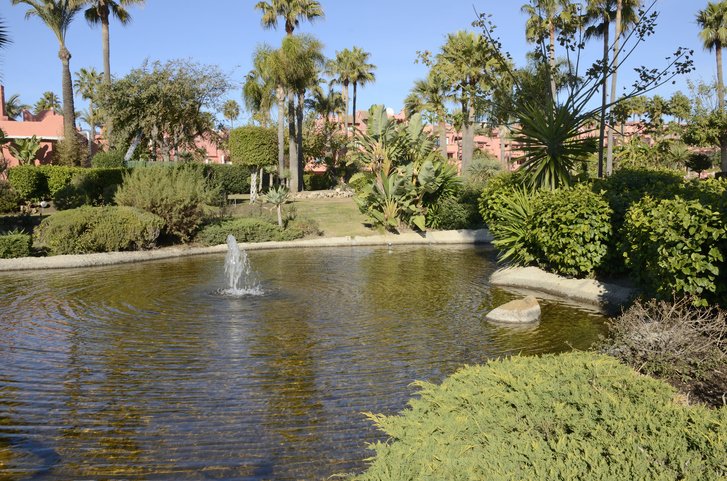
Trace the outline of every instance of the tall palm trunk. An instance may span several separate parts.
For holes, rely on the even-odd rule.
[[[602,102],[600,116],[599,141],[598,156],[598,177],[602,179],[603,175],[605,128],[606,126],[605,122],[607,99],[607,94],[606,90],[607,86],[608,62],[609,42],[609,35],[610,25],[606,20],[605,25],[604,34],[603,67],[602,92]]]
[[[110,64],[109,16],[108,5],[101,6],[100,12],[102,32],[102,51],[104,67],[103,81],[106,85],[110,85],[111,81]],[[110,141],[112,130],[112,121],[111,116],[109,113],[106,118],[105,130],[106,132],[106,139]]]
[[[439,140],[441,153],[444,159],[447,159],[447,135],[446,122],[443,120],[439,120]]]
[[[722,48],[721,42],[717,42],[715,46],[717,69],[717,85],[718,105],[721,115],[724,111],[725,107],[725,96],[723,75]],[[722,135],[720,139],[721,172],[727,172],[727,136]]]
[[[474,107],[469,99],[462,102],[463,116],[463,129],[462,152],[461,172],[462,174],[466,173],[472,161],[474,146]]]
[[[289,95],[288,103],[289,147],[290,184],[291,192],[298,192],[299,178],[298,163],[297,146],[295,100],[294,92],[290,92]]]
[[[615,35],[613,61],[614,68],[611,81],[611,96],[610,98],[612,103],[616,100],[617,92],[617,78],[618,58],[620,43],[622,20],[622,0],[617,0],[617,8],[615,20],[616,24],[615,29]],[[606,159],[606,175],[609,176],[613,173],[613,158],[614,136],[614,126],[610,126],[608,130],[607,152]]]
[[[555,25],[552,18],[549,21],[549,32],[550,36],[549,55],[550,73],[551,93],[554,104],[556,99],[557,91],[555,79],[555,70],[556,66],[555,53]]]
[[[62,84],[64,128],[64,137],[68,140],[75,139],[76,132],[75,125],[75,109],[73,95],[73,90],[70,66],[70,61],[71,55],[66,46],[62,44],[58,55],[62,63]]]
[[[304,189],[303,183],[304,165],[303,138],[303,125],[304,111],[305,91],[300,91],[298,94],[298,102],[296,107],[297,127],[296,137],[297,147],[297,170],[298,174],[297,185],[297,191],[303,191]]]
[[[348,81],[344,81],[343,86],[342,92],[343,100],[345,105],[344,122],[343,120],[344,131],[347,135],[348,130],[347,127],[348,120],[349,104],[349,85]]]
[[[278,119],[277,123],[278,129],[278,176],[282,180],[285,169],[285,90],[281,87],[277,87],[276,91],[278,114]]]
[[[353,95],[352,108],[353,106],[352,113],[352,125],[354,129],[354,134],[356,131],[356,120],[357,98],[357,82],[353,82]]]
[[[508,132],[508,128],[504,125],[500,125],[499,129],[500,151],[500,162],[503,168],[506,172],[508,169],[508,165],[506,157],[506,144],[505,140]]]

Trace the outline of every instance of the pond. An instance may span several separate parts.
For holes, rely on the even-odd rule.
[[[543,301],[543,320],[535,327],[511,328],[490,325],[482,319],[490,308],[516,296],[487,284],[494,267],[492,250],[468,247],[381,247],[250,252],[249,257],[265,294],[237,299],[217,294],[225,283],[222,255],[91,269],[0,274],[0,479],[75,480],[87,479],[260,480],[315,479],[364,470],[368,443],[382,438],[361,413],[395,413],[405,408],[413,380],[439,381],[465,364],[480,363],[497,356],[585,349],[604,332],[604,318],[596,313],[555,301]]]

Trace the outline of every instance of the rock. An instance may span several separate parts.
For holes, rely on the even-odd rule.
[[[531,296],[524,297],[526,298],[511,301],[496,308],[491,311],[486,315],[486,319],[492,322],[514,324],[522,324],[536,322],[540,319],[541,313],[541,309],[539,304],[535,297]]]

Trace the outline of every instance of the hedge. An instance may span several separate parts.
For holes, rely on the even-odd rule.
[[[239,218],[208,225],[201,229],[197,234],[195,240],[200,243],[206,245],[217,245],[225,243],[228,235],[232,235],[236,238],[238,242],[260,242],[292,240],[303,237],[304,231],[292,227],[288,229],[281,229],[278,225],[259,218]]]
[[[104,152],[99,152],[94,155],[91,161],[92,168],[121,168],[125,167],[124,152],[117,150],[112,150]]]
[[[275,129],[253,126],[245,126],[237,128],[231,130],[229,136],[229,147],[230,157],[233,163],[253,167],[260,167],[268,165],[273,165],[277,164],[278,146],[277,133]]]
[[[165,223],[160,217],[134,208],[113,206],[97,207],[84,206],[80,208],[56,213],[43,220],[34,233],[37,246],[48,249],[51,255],[78,254],[146,249],[153,247]]]
[[[0,236],[0,258],[6,259],[11,258],[25,257],[30,256],[31,246],[32,243],[30,235],[17,232],[1,235]]]
[[[410,408],[397,416],[367,415],[390,439],[386,442],[376,442],[371,447],[377,454],[367,471],[353,479],[359,481],[395,481],[428,480],[468,481],[477,479],[497,481],[528,479],[628,480],[719,480],[727,476],[727,408],[711,410],[701,406],[690,406],[675,401],[675,390],[664,382],[641,375],[611,357],[589,353],[571,353],[538,357],[518,357],[490,362],[482,366],[465,367],[438,385],[420,382],[418,396],[409,402]]]
[[[217,187],[223,192],[227,194],[242,194],[250,192],[250,168],[244,165],[228,164],[209,164],[205,166],[205,174],[208,178],[212,186]]]
[[[47,178],[38,167],[28,165],[14,167],[8,170],[8,181],[10,185],[23,201],[30,202],[44,198],[47,194],[48,190]]]

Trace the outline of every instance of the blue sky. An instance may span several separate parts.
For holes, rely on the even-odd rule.
[[[523,35],[525,18],[520,12],[520,6],[526,0],[321,0],[327,18],[314,23],[301,25],[300,31],[316,35],[325,45],[325,54],[330,57],[338,50],[356,45],[371,53],[371,60],[376,66],[377,82],[359,91],[359,107],[366,108],[373,103],[383,103],[398,111],[414,80],[426,76],[426,67],[415,62],[417,50],[436,51],[450,32],[471,28],[475,9],[492,14],[505,48],[512,53],[516,62],[522,66],[528,48]],[[164,60],[186,58],[205,64],[217,64],[230,75],[236,87],[228,96],[240,101],[240,81],[250,68],[252,53],[259,43],[278,46],[285,30],[263,30],[254,4],[258,0],[147,0],[145,7],[131,7],[133,22],[125,27],[111,23],[111,57],[112,73],[120,77],[146,60]],[[61,94],[61,66],[57,56],[58,47],[55,37],[37,18],[24,19],[25,5],[11,6],[10,0],[2,0],[0,14],[5,20],[13,43],[0,53],[0,69],[7,96],[18,92],[25,103],[32,104],[48,89]],[[710,81],[716,74],[714,54],[703,50],[697,36],[696,12],[707,4],[706,0],[660,0],[656,8],[661,12],[656,35],[640,47],[630,67],[641,65],[660,67],[677,46],[694,48],[696,70],[688,78]],[[67,44],[72,54],[71,67],[74,72],[82,67],[102,69],[100,27],[91,28],[80,14],[68,31]],[[668,96],[677,88],[687,92],[686,79],[681,77],[675,85],[664,86],[658,93]],[[620,76],[622,86],[633,79],[628,71]],[[595,56],[602,46],[594,41],[588,48]],[[77,98],[77,111],[85,107]]]

